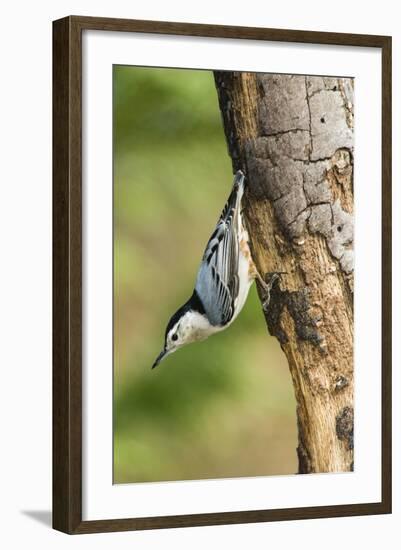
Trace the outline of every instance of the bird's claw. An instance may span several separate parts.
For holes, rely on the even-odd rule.
[[[262,303],[262,307],[264,312],[266,312],[270,302],[271,294],[271,290],[273,287],[275,283],[280,277],[281,274],[285,274],[287,272],[273,272],[266,274],[269,276],[268,283],[265,283],[264,290],[266,296]]]
[[[262,302],[262,306],[263,310],[265,313],[267,312],[270,301],[270,295],[267,299]]]

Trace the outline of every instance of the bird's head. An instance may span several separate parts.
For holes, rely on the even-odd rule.
[[[164,346],[151,368],[155,368],[164,359],[169,355],[173,353],[183,346],[193,342],[204,340],[213,332],[213,328],[210,324],[203,310],[196,301],[192,295],[191,299],[178,309],[168,322],[165,334]]]

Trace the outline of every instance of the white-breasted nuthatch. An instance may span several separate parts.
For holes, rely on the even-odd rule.
[[[242,222],[241,204],[245,183],[245,175],[239,170],[235,176],[232,190],[214,231],[207,244],[197,276],[194,292],[189,300],[171,317],[166,328],[164,347],[151,368],[156,367],[164,358],[186,344],[203,340],[229,326],[239,314],[245,303],[249,289],[254,279],[258,279],[264,291],[265,297],[263,308],[267,307],[270,297],[270,291],[274,282],[278,277],[277,273],[273,273],[268,284],[261,277],[252,259],[248,242],[248,234]]]

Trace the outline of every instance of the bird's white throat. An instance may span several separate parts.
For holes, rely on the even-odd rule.
[[[180,322],[181,341],[186,344],[192,342],[201,341],[207,338],[211,335],[222,330],[224,328],[211,325],[206,316],[194,310],[189,310],[184,316]]]

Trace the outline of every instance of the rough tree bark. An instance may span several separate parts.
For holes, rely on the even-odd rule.
[[[269,310],[265,315],[269,332],[278,338],[289,364],[297,403],[299,473],[348,471],[353,469],[353,83],[350,79],[224,72],[215,72],[215,79],[228,146],[235,170],[241,169],[246,173],[248,183],[244,210],[254,259],[261,275],[280,270],[288,272],[272,288]]]

